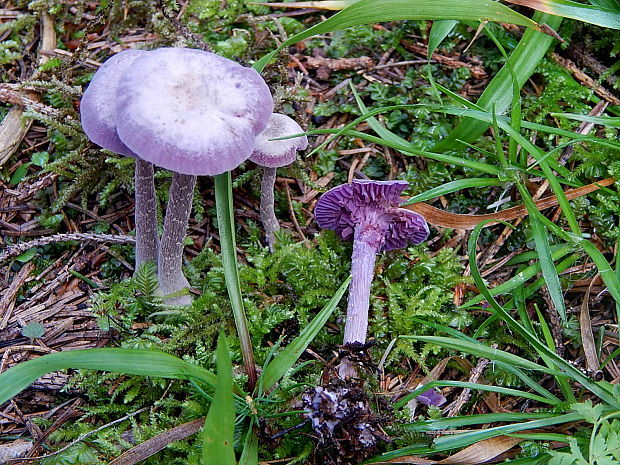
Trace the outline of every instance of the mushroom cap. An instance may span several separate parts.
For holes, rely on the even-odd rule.
[[[249,159],[258,165],[270,168],[275,168],[285,166],[291,164],[296,158],[296,151],[303,150],[308,147],[308,140],[306,136],[280,140],[270,140],[297,134],[304,132],[298,123],[291,118],[285,115],[277,113],[273,113],[270,118],[267,128],[260,134],[256,137],[253,153]]]
[[[360,218],[359,212],[364,209],[381,209],[387,217],[388,227],[384,237],[385,241],[380,250],[384,251],[398,249],[410,244],[419,244],[427,238],[429,233],[428,225],[422,216],[414,212],[399,207],[401,193],[408,185],[407,181],[377,181],[355,180],[350,184],[343,184],[328,191],[319,200],[315,208],[315,219],[321,228],[335,230],[340,237],[347,240],[353,239],[356,223],[356,218]]]
[[[136,58],[123,74],[117,93],[117,132],[120,139],[128,148],[142,158],[158,166],[186,175],[216,175],[232,169],[249,158],[253,150],[255,137],[266,128],[273,109],[273,100],[265,82],[256,71],[209,52],[191,49],[163,48],[148,52]]]
[[[149,52],[136,50],[125,50],[113,56],[104,63],[95,74],[83,95],[80,105],[81,121],[83,129],[90,140],[103,148],[113,152],[132,157],[137,157],[119,138],[116,129],[117,91],[124,72],[138,57]]]

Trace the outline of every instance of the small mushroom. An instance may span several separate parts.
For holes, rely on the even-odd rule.
[[[256,139],[254,149],[250,160],[263,167],[263,176],[261,186],[260,219],[263,224],[269,249],[273,252],[275,244],[275,234],[280,228],[274,209],[274,192],[276,177],[276,169],[290,164],[296,159],[296,151],[307,149],[308,141],[306,136],[277,140],[272,140],[304,132],[296,121],[283,114],[273,113],[270,118],[268,126]]]
[[[167,303],[183,305],[191,303],[190,295],[177,295],[190,286],[182,271],[183,243],[186,233],[197,175],[217,175],[233,169],[251,156],[256,136],[265,129],[273,108],[273,101],[267,85],[257,72],[215,54],[198,50],[175,48],[163,48],[147,52],[138,52],[123,70],[114,73],[115,91],[111,94],[115,103],[110,104],[110,124],[125,147],[139,158],[173,171],[173,176],[158,254],[158,273],[160,290],[165,295],[178,294],[167,299]]]
[[[351,274],[352,278],[350,286],[344,338],[344,345],[361,345],[365,343],[367,331],[370,290],[377,252],[402,248],[409,244],[418,244],[424,241],[429,233],[428,227],[423,217],[418,214],[399,207],[401,193],[409,184],[404,181],[367,181],[355,180],[350,184],[340,185],[330,190],[319,199],[315,208],[315,218],[321,228],[334,230],[343,239],[353,239],[353,248]],[[339,374],[343,379],[357,376],[357,372],[352,361],[346,356],[339,367]]]
[[[148,52],[135,50],[127,50],[113,56],[103,64],[95,74],[84,94],[80,103],[81,120],[84,131],[91,141],[109,151],[135,158],[135,218],[136,236],[135,269],[147,262],[154,262],[157,266],[159,241],[157,229],[156,202],[154,183],[154,169],[152,164],[136,155],[120,140],[116,131],[116,116],[117,90],[123,74],[135,59]]]

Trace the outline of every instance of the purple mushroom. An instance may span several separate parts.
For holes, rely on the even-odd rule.
[[[409,184],[404,181],[367,181],[355,180],[350,184],[346,184],[335,187],[322,196],[315,207],[315,217],[318,225],[322,228],[335,230],[342,239],[353,239],[353,248],[351,273],[352,279],[350,287],[344,338],[344,344],[363,344],[366,340],[368,317],[370,289],[374,273],[375,260],[378,252],[402,248],[409,244],[418,244],[425,240],[429,233],[427,224],[423,217],[416,213],[399,207],[401,193]],[[339,373],[342,378],[358,376],[352,360],[345,356],[339,368]]]
[[[157,229],[156,202],[154,183],[154,169],[151,163],[142,159],[133,152],[120,140],[116,131],[116,113],[117,91],[123,74],[136,58],[148,52],[135,50],[127,50],[112,57],[101,66],[92,79],[82,98],[80,107],[82,127],[90,140],[109,151],[135,158],[135,214],[136,236],[135,269],[147,262],[153,262],[157,265],[159,240]]]
[[[267,128],[256,139],[254,149],[250,160],[263,167],[263,176],[261,186],[260,219],[263,224],[269,249],[273,252],[275,241],[275,234],[280,228],[274,209],[274,190],[276,178],[276,169],[290,164],[296,159],[296,151],[307,149],[308,141],[306,136],[279,140],[271,140],[302,133],[303,129],[291,118],[283,114],[273,113],[270,118]]]
[[[233,169],[249,158],[253,150],[256,136],[265,130],[273,108],[273,101],[267,85],[257,72],[215,54],[198,50],[175,48],[164,48],[146,52],[123,51],[114,59],[128,63],[125,67],[116,71],[113,76],[115,90],[108,95],[113,103],[102,97],[94,109],[108,107],[110,126],[124,146],[139,158],[172,171],[173,176],[158,254],[158,275],[161,294],[173,296],[165,300],[169,303],[183,305],[191,303],[191,296],[182,293],[190,286],[182,271],[183,243],[186,233],[196,179],[196,175],[217,175]]]

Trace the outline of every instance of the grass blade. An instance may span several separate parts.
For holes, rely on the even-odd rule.
[[[328,303],[290,344],[265,367],[260,379],[261,386],[264,391],[270,390],[286,373],[296,362],[314,338],[323,327],[337,306],[349,285],[350,278],[344,282],[336,293]]]
[[[227,342],[224,334],[220,332],[216,353],[217,377],[217,384],[212,402],[208,412],[202,432],[202,464],[236,465],[235,453],[233,448],[234,440],[235,416],[235,409],[233,401],[233,388],[232,365]]]
[[[476,103],[477,105],[491,111],[493,104],[497,113],[502,114],[508,110],[513,98],[512,81],[510,74],[510,69],[514,70],[517,83],[521,87],[532,74],[552,43],[553,38],[535,30],[528,28],[519,43],[510,56],[507,63],[489,83]],[[466,146],[460,141],[472,142],[478,139],[489,127],[488,123],[466,119],[461,122],[451,133],[433,148],[433,152],[442,152],[450,150],[462,150]],[[548,15],[537,12],[532,19],[538,23],[545,23],[555,30],[560,26],[562,19],[556,16]]]
[[[422,432],[443,430],[453,428],[459,428],[466,426],[499,422],[515,421],[534,420],[550,418],[557,416],[556,414],[544,413],[516,413],[509,412],[505,413],[500,413],[480,414],[463,416],[448,418],[440,418],[401,425],[407,430],[414,432]]]
[[[257,376],[251,339],[247,325],[247,320],[243,306],[243,302],[237,265],[234,225],[234,215],[232,195],[232,185],[230,171],[214,177],[216,206],[222,261],[226,284],[237,330],[240,341],[240,345],[248,380],[250,391],[254,390],[257,380]]]
[[[217,384],[216,376],[212,373],[170,354],[153,350],[113,348],[104,348],[57,352],[21,363],[0,374],[0,405],[25,389],[37,379],[48,373],[64,369],[89,369],[115,372],[134,375],[176,379],[191,379],[213,385]]]
[[[433,54],[439,45],[447,36],[454,28],[458,24],[458,20],[438,20],[433,22],[430,33],[429,33],[427,58],[431,60]]]
[[[523,269],[512,278],[505,282],[489,290],[491,295],[495,296],[509,293],[518,287],[522,285],[541,271],[541,264],[537,262]],[[557,261],[572,251],[573,247],[569,245],[565,245],[560,248],[556,249],[551,252],[551,259]],[[460,306],[462,308],[466,308],[477,304],[485,300],[484,295],[481,294],[469,300]]]
[[[546,13],[567,18],[573,19],[607,28],[620,29],[620,10],[616,9],[608,9],[602,6],[592,6],[583,4],[568,0],[505,0],[511,3],[528,7]]]
[[[499,168],[489,164],[479,162],[472,160],[439,153],[428,152],[423,150],[417,149],[406,141],[404,143],[396,142],[379,137],[373,136],[359,131],[336,129],[323,129],[309,131],[305,133],[309,135],[318,134],[331,134],[353,136],[369,142],[380,144],[397,150],[407,156],[417,156],[443,162],[447,164],[466,167],[486,174],[497,175],[502,172]]]
[[[597,116],[583,115],[567,113],[551,113],[552,116],[561,117],[573,120],[588,122],[614,128],[620,128],[620,117]]]
[[[440,437],[434,440],[435,450],[442,451],[465,447],[476,442],[489,438],[525,430],[529,430],[571,422],[582,420],[583,416],[578,413],[567,413],[569,414],[558,415],[554,417],[489,428],[487,429]]]
[[[495,178],[468,178],[449,182],[412,197],[401,205],[408,205],[432,199],[440,196],[445,195],[464,189],[478,187],[496,186],[502,184],[502,182]]]
[[[411,392],[393,405],[395,409],[401,408],[412,399],[425,392],[436,387],[442,387],[449,386],[497,393],[525,398],[543,403],[554,405],[561,404],[560,400],[551,399],[527,392],[515,389],[489,385],[476,383],[456,381],[447,381],[439,380],[429,382]]]
[[[540,355],[548,358],[555,365],[575,381],[579,383],[603,400],[616,408],[620,408],[620,401],[614,397],[606,385],[595,382],[588,377],[570,363],[560,357],[539,340],[538,336],[530,332],[513,318],[503,307],[499,305],[495,299],[490,293],[483,280],[476,262],[476,247],[478,238],[482,229],[485,225],[485,222],[481,222],[472,232],[468,242],[468,254],[470,258],[470,264],[471,274],[477,287],[485,297],[487,301],[496,312],[500,314],[503,320],[511,330],[521,335]]]
[[[258,465],[258,437],[255,428],[250,427],[245,438],[243,450],[238,465]]]
[[[563,294],[558,275],[556,271],[550,247],[549,240],[546,229],[539,219],[540,212],[536,207],[527,190],[521,183],[516,183],[529,213],[529,218],[532,231],[542,273],[552,301],[563,323],[567,324],[567,317]]]
[[[467,353],[480,357],[512,365],[520,368],[539,371],[551,374],[557,374],[558,372],[513,354],[478,343],[476,344],[458,339],[435,336],[421,336],[408,335],[404,336],[399,336],[403,339],[409,339],[436,344],[440,346]]]
[[[284,42],[274,51],[266,55],[254,64],[255,69],[261,72],[270,60],[282,49],[312,36],[358,25],[401,20],[458,20],[503,22],[515,24],[538,30],[542,29],[536,22],[514,11],[502,4],[491,0],[444,0],[440,2],[433,0],[417,0],[413,6],[411,0],[361,0],[351,5],[324,21],[292,37]]]
[[[595,264],[609,292],[617,303],[620,303],[620,278],[613,269],[603,254],[589,241],[585,239],[579,240],[579,244],[587,254],[588,254]]]

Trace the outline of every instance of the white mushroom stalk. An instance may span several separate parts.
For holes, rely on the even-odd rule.
[[[281,138],[303,133],[303,129],[291,118],[283,114],[273,113],[270,118],[267,128],[256,139],[254,150],[250,160],[263,167],[263,175],[261,187],[260,218],[264,228],[269,249],[273,252],[275,245],[275,233],[281,228],[275,214],[274,193],[276,178],[276,169],[290,164],[296,159],[296,151],[307,149],[308,141],[306,136],[283,139]]]

